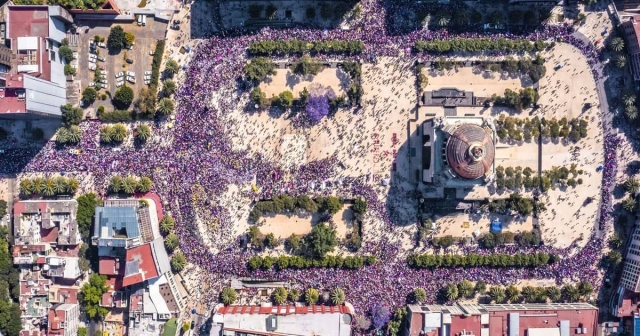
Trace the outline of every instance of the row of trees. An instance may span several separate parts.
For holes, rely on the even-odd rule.
[[[531,199],[523,197],[520,193],[516,192],[515,193],[511,193],[507,199],[502,199],[492,200],[488,205],[489,211],[502,214],[506,213],[510,211],[514,211],[523,216],[530,216],[534,211],[538,211],[538,212],[546,210],[546,208],[542,202],[536,202]]]
[[[439,53],[462,52],[518,52],[525,52],[540,51],[544,50],[548,45],[541,40],[538,40],[534,43],[527,39],[489,38],[454,38],[449,40],[429,41],[416,41],[414,48],[416,52]]]
[[[565,117],[559,120],[555,118],[548,119],[535,117],[531,119],[527,118],[524,119],[501,115],[496,121],[497,134],[500,139],[519,141],[530,141],[535,138],[542,136],[543,139],[560,139],[569,140],[576,142],[587,136],[588,126],[588,121],[583,119],[576,118],[569,120]],[[515,103],[519,98],[521,104],[522,102],[520,95],[514,96],[515,92],[511,91],[509,95],[498,99],[509,101],[508,104]]]
[[[61,176],[56,177],[50,177],[44,178],[40,177],[30,178],[25,178],[20,181],[20,194],[24,196],[28,196],[36,194],[47,196],[51,196],[63,194],[73,194],[77,191],[79,184],[75,178],[68,178]]]
[[[514,167],[508,167],[505,169],[502,165],[495,168],[496,174],[496,185],[497,189],[502,190],[506,189],[513,190],[519,190],[523,187],[528,188],[538,187],[532,176],[534,172],[530,167],[525,167],[523,170],[521,166]]]
[[[11,246],[7,240],[8,229],[3,226],[0,229],[0,331],[3,335],[12,336],[18,336],[22,328],[21,319],[21,310],[18,301],[20,293],[20,271],[14,267],[12,257],[9,250]]]
[[[64,126],[58,129],[56,139],[57,144],[74,144],[79,142],[82,138],[82,133],[81,129],[77,125],[82,121],[83,115],[83,110],[70,104],[65,104],[60,107],[62,115],[62,119]]]
[[[483,248],[492,248],[496,246],[501,246],[507,244],[511,244],[516,243],[521,246],[536,246],[540,245],[541,241],[540,233],[532,231],[525,231],[515,234],[509,231],[495,233],[489,232],[485,234],[480,238],[479,242]]]
[[[319,54],[339,54],[354,55],[359,54],[364,51],[365,47],[363,41],[353,40],[330,40],[310,42],[296,39],[290,40],[263,40],[250,43],[248,50],[250,55],[259,56],[285,55],[290,54],[296,54],[301,55],[305,53]]]
[[[275,197],[270,200],[258,201],[250,212],[249,218],[251,221],[256,222],[265,214],[275,214],[286,213],[284,214],[294,213],[298,211],[305,211],[309,213],[323,212],[327,212],[331,214],[335,214],[341,210],[343,206],[343,202],[338,198],[333,196],[319,197],[312,199],[306,195],[301,195],[297,197],[292,197],[283,193],[282,195]]]
[[[247,264],[248,268],[252,270],[259,269],[270,270],[275,265],[277,270],[292,269],[323,268],[359,269],[364,266],[370,266],[376,262],[376,256],[347,256],[347,257],[327,255],[319,259],[308,258],[301,256],[290,256],[282,255],[278,257],[262,256],[254,256],[250,258]]]
[[[421,254],[414,254],[408,257],[407,261],[410,267],[417,268],[439,268],[462,267],[478,267],[482,266],[499,268],[516,267],[538,267],[551,264],[558,260],[558,256],[553,254],[549,254],[542,252],[537,253],[496,254],[481,255],[473,253],[465,255],[453,255],[447,254],[441,255]]]
[[[302,239],[296,235],[290,236],[287,241],[288,247],[291,253],[300,254],[313,259],[322,259],[327,253],[332,252],[338,243],[336,231],[333,227],[322,222],[314,226],[309,234],[303,235]],[[261,251],[265,246],[273,248],[279,245],[279,240],[271,233],[263,235],[256,226],[251,226],[248,230],[247,235],[253,248]]]
[[[283,287],[277,287],[272,293],[271,297],[274,304],[281,305],[288,301],[295,303],[299,301],[302,298],[308,305],[316,305],[322,298],[322,302],[326,304],[336,305],[340,305],[344,304],[346,296],[343,289],[339,288],[335,288],[326,296],[321,297],[320,292],[314,288],[308,288],[304,293],[300,293],[299,289],[293,288],[289,290]],[[237,299],[237,292],[231,287],[224,287],[220,293],[220,301],[227,305],[233,304]]]
[[[546,303],[549,301],[557,303],[562,302],[570,303],[579,301],[582,299],[587,299],[593,292],[593,286],[586,282],[580,282],[577,286],[570,284],[565,285],[561,289],[555,286],[545,287],[524,286],[521,291],[516,287],[512,285],[505,288],[497,286],[491,287],[486,293],[491,300],[496,303],[518,303],[523,301],[529,303]]]
[[[310,74],[314,76],[324,69],[324,65],[323,63],[313,59],[307,55],[304,55],[296,61],[290,66],[291,71],[296,74],[305,76]]]
[[[56,135],[56,143],[61,145],[68,144],[75,144],[79,142],[82,138],[82,131],[79,126],[75,125],[71,125],[73,126],[59,128]]]
[[[79,230],[83,239],[89,238],[91,234],[90,230],[92,226],[95,214],[95,207],[102,205],[102,200],[94,193],[88,193],[82,195],[77,198],[78,207],[77,209],[76,218],[78,225]]]
[[[503,96],[498,96],[497,94],[493,94],[490,101],[493,101],[494,105],[503,106],[513,108],[520,111],[526,108],[530,108],[537,104],[539,99],[539,95],[537,91],[531,88],[524,88],[526,89],[521,89],[517,92],[510,89],[506,89]]]
[[[351,232],[347,233],[346,242],[345,240],[346,245],[351,251],[355,251],[359,250],[362,244],[362,233],[364,214],[365,216],[368,206],[366,200],[359,197],[355,199],[354,203],[351,207],[353,214],[353,222]]]
[[[108,191],[112,193],[121,193],[132,194],[136,192],[144,193],[150,191],[153,186],[152,180],[148,177],[137,178],[133,176],[128,176],[124,178],[119,175],[113,175],[110,180],[108,187]]]
[[[126,127],[123,123],[119,123],[114,125],[106,125],[102,127],[99,132],[99,137],[101,142],[106,143],[119,143],[123,142],[126,137],[128,132]]]

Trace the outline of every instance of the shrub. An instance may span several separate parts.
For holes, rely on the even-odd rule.
[[[311,59],[310,57],[305,55],[299,59],[291,65],[291,69],[293,73],[301,75],[306,75],[311,74],[315,76],[324,68],[324,65],[320,62]]]
[[[132,112],[125,110],[115,110],[111,112],[104,112],[104,106],[101,113],[98,109],[98,117],[101,121],[106,122],[120,122],[131,121],[133,118]]]
[[[248,50],[251,55],[258,56],[267,56],[293,54],[301,55],[306,52],[328,54],[344,54],[351,55],[360,54],[364,49],[364,43],[356,40],[329,40],[312,42],[295,39],[289,40],[263,40],[250,43]]]
[[[519,253],[513,254],[497,254],[481,255],[473,253],[465,255],[439,255],[423,254],[421,255],[415,254],[408,257],[407,261],[410,267],[419,268],[432,268],[471,267],[492,267],[496,268],[519,267],[538,267],[553,263],[557,260],[557,256],[547,254],[543,252],[532,254]]]
[[[152,63],[152,72],[151,77],[150,86],[157,89],[160,71],[160,68],[165,47],[165,40],[158,40],[156,44],[155,52],[154,53]]]
[[[97,96],[97,92],[94,88],[90,87],[88,87],[83,91],[82,96],[82,100],[89,104],[91,104],[96,101]]]
[[[62,45],[58,50],[59,55],[68,63],[70,63],[73,59],[73,52],[70,47],[69,47],[66,45]]]
[[[126,85],[125,85],[116,90],[114,97],[114,104],[121,109],[127,109],[131,104],[133,100],[134,96],[133,89]]]
[[[72,66],[69,64],[65,64],[64,69],[64,74],[67,75],[75,75],[76,73],[76,69]]]
[[[263,57],[258,57],[253,59],[247,64],[243,67],[243,71],[247,79],[248,80],[257,83],[262,81],[268,76],[276,74],[274,62],[267,58]]]

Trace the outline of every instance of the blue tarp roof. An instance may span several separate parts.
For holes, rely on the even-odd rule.
[[[490,229],[492,233],[500,233],[502,230],[502,223],[498,221],[493,221],[491,224],[491,229]]]

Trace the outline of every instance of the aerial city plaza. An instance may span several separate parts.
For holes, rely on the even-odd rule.
[[[640,321],[640,228],[636,227],[640,187],[638,147],[640,62],[640,28],[637,2],[488,0],[443,2],[367,0],[283,1],[237,0],[156,1],[86,0],[71,2],[19,0],[2,6],[0,58],[0,254],[4,267],[0,275],[0,332],[6,336],[77,335],[341,335],[510,335],[636,335]]]

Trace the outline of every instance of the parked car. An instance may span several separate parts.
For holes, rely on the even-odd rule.
[[[102,62],[106,62],[106,59],[103,57],[97,57],[97,60]]]
[[[94,82],[89,82],[89,87],[94,87],[96,83]]]
[[[145,75],[144,77],[145,81],[148,80],[149,80],[151,79],[151,75]]]
[[[133,49],[133,45],[125,45],[125,48],[131,50]]]
[[[91,54],[88,54],[89,59],[96,59],[97,57],[97,55],[95,54],[89,53]]]
[[[106,79],[106,74],[102,73],[101,73],[99,77],[105,79]]]
[[[89,67],[88,65],[89,70],[94,71],[96,68],[96,64],[94,63],[89,63]]]
[[[124,77],[125,74],[122,72],[120,72],[116,74],[115,77],[118,78]]]
[[[126,76],[135,77],[135,72],[129,71],[127,71],[126,74]]]
[[[124,81],[120,81],[116,82],[116,87],[118,88],[124,84]]]
[[[156,55],[155,54],[155,51],[149,51],[149,55],[152,56]]]
[[[108,84],[108,81],[107,80],[103,78],[104,79],[100,79],[99,82],[104,84]]]
[[[106,70],[104,70],[100,72],[104,75],[108,75],[108,71]]]
[[[152,75],[152,71],[145,71],[144,74],[147,75]]]
[[[144,82],[145,85],[150,85],[150,80],[145,79]]]
[[[129,82],[133,84],[135,84],[136,83],[135,78],[136,77],[129,77],[129,76],[125,79]]]
[[[96,59],[88,59],[88,61],[90,64],[94,64],[95,67]]]
[[[174,20],[173,23],[175,24],[179,24],[182,22],[179,20]]]
[[[131,59],[126,59],[126,61],[125,59],[126,63],[131,64],[133,64],[133,60]]]
[[[105,70],[105,66],[103,65],[98,65],[98,66],[101,70]]]
[[[102,42],[101,42],[97,45],[102,48],[106,48],[106,44]]]

